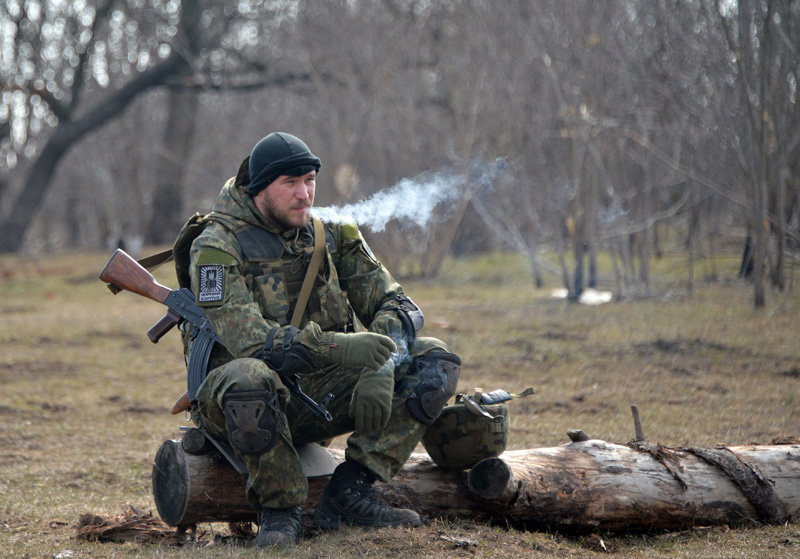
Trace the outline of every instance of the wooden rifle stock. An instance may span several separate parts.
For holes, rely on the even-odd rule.
[[[172,290],[158,283],[153,276],[134,259],[123,250],[117,249],[112,256],[101,273],[100,279],[109,284],[151,299],[160,303],[164,303]]]

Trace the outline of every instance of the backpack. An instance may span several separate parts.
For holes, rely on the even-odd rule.
[[[191,245],[194,241],[211,222],[216,221],[223,223],[230,229],[234,229],[240,223],[234,218],[213,211],[208,214],[195,213],[182,227],[174,243],[172,248],[143,258],[138,261],[141,266],[151,272],[167,262],[174,260],[176,273],[180,288],[191,289],[191,279],[189,273]],[[236,185],[249,183],[249,155],[241,162],[234,181]]]

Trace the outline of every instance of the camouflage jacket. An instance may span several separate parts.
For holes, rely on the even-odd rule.
[[[270,330],[278,328],[273,344],[282,343],[313,251],[314,239],[313,226],[285,231],[278,230],[263,218],[247,191],[246,185],[236,184],[232,178],[224,186],[214,207],[211,222],[192,244],[189,271],[192,291],[227,349],[227,353],[214,355],[211,365],[215,367],[233,358],[250,357],[262,348]],[[388,271],[372,254],[356,225],[325,223],[325,254],[299,327],[300,331],[294,339],[308,348],[321,367],[330,364],[330,348],[334,332],[369,330],[390,336],[397,341],[403,337],[403,327],[391,300],[404,292]]]

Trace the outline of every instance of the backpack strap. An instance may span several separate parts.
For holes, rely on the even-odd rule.
[[[325,236],[324,227],[322,221],[316,217],[312,217],[314,228],[314,248],[311,260],[305,276],[291,320],[289,325],[299,328],[310,294],[312,288],[323,257],[325,241]]]

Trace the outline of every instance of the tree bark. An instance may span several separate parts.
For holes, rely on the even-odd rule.
[[[436,466],[425,454],[415,454],[391,484],[376,483],[376,491],[391,505],[415,509],[426,520],[437,518],[458,518],[484,522],[495,522],[527,529],[553,529],[571,532],[675,530],[697,525],[738,524],[754,521],[780,524],[800,514],[800,445],[743,446],[712,449],[670,449],[644,442],[626,446],[588,439],[559,447],[510,451],[497,458],[484,460],[469,471],[446,471]],[[246,476],[240,475],[215,451],[190,456],[178,441],[166,441],[158,452],[153,469],[153,488],[157,509],[166,523],[185,528],[199,523],[255,520],[255,513],[245,500]],[[306,518],[313,513],[328,477],[309,478],[309,496],[303,507]],[[330,451],[338,461],[343,461],[343,451],[334,449]]]
[[[485,507],[495,515],[528,528],[543,528],[577,532],[675,530],[697,525],[738,524],[754,521],[780,524],[800,513],[800,446],[750,446],[721,449],[668,449],[653,444],[647,451],[592,439],[555,448],[509,452],[499,458],[482,461],[469,473],[469,488],[485,500]]]

